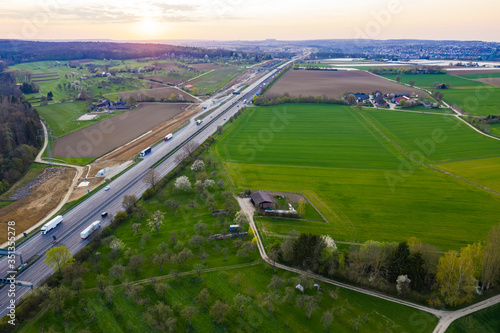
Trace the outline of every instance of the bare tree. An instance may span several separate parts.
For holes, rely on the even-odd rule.
[[[204,290],[199,291],[201,292],[196,296],[196,301],[199,303],[206,309],[206,306],[209,295],[208,289],[206,288],[202,289]]]
[[[198,309],[196,307],[192,306],[188,306],[181,310],[180,315],[189,321],[189,325],[191,325],[191,321],[193,316],[194,316],[198,313]]]
[[[162,295],[164,300],[166,299],[165,291],[170,289],[170,285],[168,283],[164,282],[165,283],[159,283],[155,284],[155,290],[157,293]]]
[[[321,319],[321,322],[325,330],[325,332],[328,332],[328,329],[332,322],[333,322],[334,316],[331,310],[327,310],[329,311],[325,311]]]
[[[139,271],[140,267],[144,261],[144,259],[143,255],[135,255],[131,257],[129,263],[129,268],[134,271],[135,271],[135,275],[138,276]]]
[[[170,239],[169,239],[173,244],[175,247],[177,236],[177,232],[173,231],[175,232],[171,232]]]
[[[277,295],[278,289],[284,285],[284,280],[282,279],[277,275],[273,275],[273,276],[269,285],[268,286],[269,289],[275,289],[275,292]]]
[[[149,169],[146,173],[143,179],[143,182],[147,184],[152,188],[155,189],[155,188],[157,184],[160,179],[160,176],[157,170],[155,169]]]
[[[217,301],[211,306],[210,311],[210,315],[211,315],[216,318],[217,322],[221,323],[229,311],[230,308],[228,304],[224,303],[219,300],[215,300]]]
[[[250,302],[250,297],[240,293],[236,294],[233,299],[235,308],[238,310],[238,313],[241,318],[241,313],[246,304]]]
[[[196,149],[199,145],[197,142],[193,141],[190,141],[184,145],[183,150],[186,154],[187,156],[191,157],[191,156]]]
[[[271,259],[273,261],[274,273],[276,273],[276,262],[279,258],[279,250],[277,248],[273,248],[268,254],[269,259]]]
[[[201,271],[204,267],[205,266],[201,263],[198,263],[193,266],[195,267],[193,267],[196,272],[198,276],[199,279],[201,276]]]
[[[132,208],[133,208],[137,201],[137,197],[134,195],[125,195],[122,202],[122,207],[129,213],[130,213]]]
[[[161,273],[163,264],[170,262],[169,261],[169,256],[167,253],[163,253],[161,254],[154,254],[152,260],[153,264],[159,265],[160,271]]]

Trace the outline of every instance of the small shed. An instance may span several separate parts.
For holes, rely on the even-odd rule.
[[[302,292],[303,294],[305,290],[304,288],[301,284],[297,284],[295,288]]]
[[[276,207],[277,203],[276,199],[271,195],[265,192],[255,192],[250,195],[251,201],[254,206],[261,209],[273,209]]]

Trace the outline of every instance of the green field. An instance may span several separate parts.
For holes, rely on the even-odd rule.
[[[478,333],[483,333],[500,332],[500,318],[498,314],[500,313],[500,304],[498,304],[493,306],[458,319],[451,324],[446,332],[447,333],[467,333],[471,332]]]
[[[500,156],[500,143],[483,137],[461,123],[455,117],[374,110],[362,112],[371,123],[381,127],[390,142],[383,137],[353,109],[344,106],[298,105],[287,104],[279,107],[255,108],[246,111],[235,123],[230,125],[217,149],[238,188],[245,188],[304,193],[329,221],[329,223],[298,221],[291,226],[286,220],[267,225],[269,232],[284,235],[291,229],[319,234],[329,233],[335,240],[354,241],[403,241],[414,236],[444,249],[456,249],[467,243],[483,239],[491,225],[497,223],[498,214],[495,208],[500,202],[500,197],[452,177],[420,165],[412,165],[393,144],[402,145],[409,150],[418,146],[414,141],[432,138],[433,129],[441,129],[446,137],[424,161],[453,161]],[[271,132],[272,128],[279,129],[282,124],[275,112],[285,110],[289,116],[288,123],[279,131]],[[472,229],[466,227],[472,223],[476,226]],[[273,135],[265,134],[268,128]],[[453,229],[453,234],[446,232]]]
[[[483,74],[479,73],[475,74],[471,74],[459,75],[461,77],[469,79],[478,79],[485,78],[500,77],[500,72],[496,72],[498,73],[485,73]]]
[[[471,87],[457,87],[440,91],[444,94],[444,101],[451,105],[455,105],[473,115],[479,116],[496,115],[500,114],[499,104],[500,98],[500,87],[496,87],[491,85],[481,85],[483,86]]]
[[[399,76],[401,77],[401,82],[404,83],[409,84],[409,81],[415,81],[415,86],[422,87],[433,87],[434,82],[450,84],[451,87],[462,86],[468,86],[485,85],[484,83],[467,79],[457,76],[446,74],[402,74],[400,75],[380,75],[386,78],[396,81],[396,77]]]
[[[493,124],[491,125],[490,126],[490,130],[492,135],[499,137],[500,137],[500,124]]]
[[[492,158],[473,160],[443,164],[437,165],[443,169],[458,174],[492,189],[500,192],[500,158]]]
[[[193,81],[192,85],[199,89],[199,94],[212,94],[220,89],[226,85],[230,81],[239,74],[245,70],[238,67],[228,67],[226,68],[217,69]]]
[[[36,107],[36,109],[40,115],[45,120],[49,127],[53,132],[52,134],[57,137],[60,137],[80,129],[91,125],[113,116],[115,114],[100,114],[95,120],[85,121],[76,121],[80,116],[86,114],[85,102],[74,102],[70,103],[59,103]]]

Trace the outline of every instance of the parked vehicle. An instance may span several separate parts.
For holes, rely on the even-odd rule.
[[[41,233],[44,235],[59,225],[63,220],[63,216],[62,215],[58,215],[60,216],[57,216],[53,219],[44,225],[41,229]]]
[[[81,238],[84,239],[88,238],[91,234],[101,226],[101,221],[98,220],[98,221],[93,222],[93,223],[81,232]]]
[[[140,157],[144,157],[149,154],[151,153],[152,149],[153,148],[149,147],[147,148],[142,151],[141,150]]]
[[[173,135],[174,134],[170,133],[166,136],[165,137],[165,141],[167,141],[171,139],[172,139]]]

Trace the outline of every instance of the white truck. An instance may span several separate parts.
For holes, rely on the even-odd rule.
[[[44,225],[41,229],[41,233],[44,235],[59,225],[63,220],[63,216],[59,215],[60,216],[57,216],[53,219]]]
[[[84,240],[90,236],[96,229],[100,228],[101,224],[101,220],[100,222],[99,220],[94,222],[93,223],[81,232],[81,238]]]

